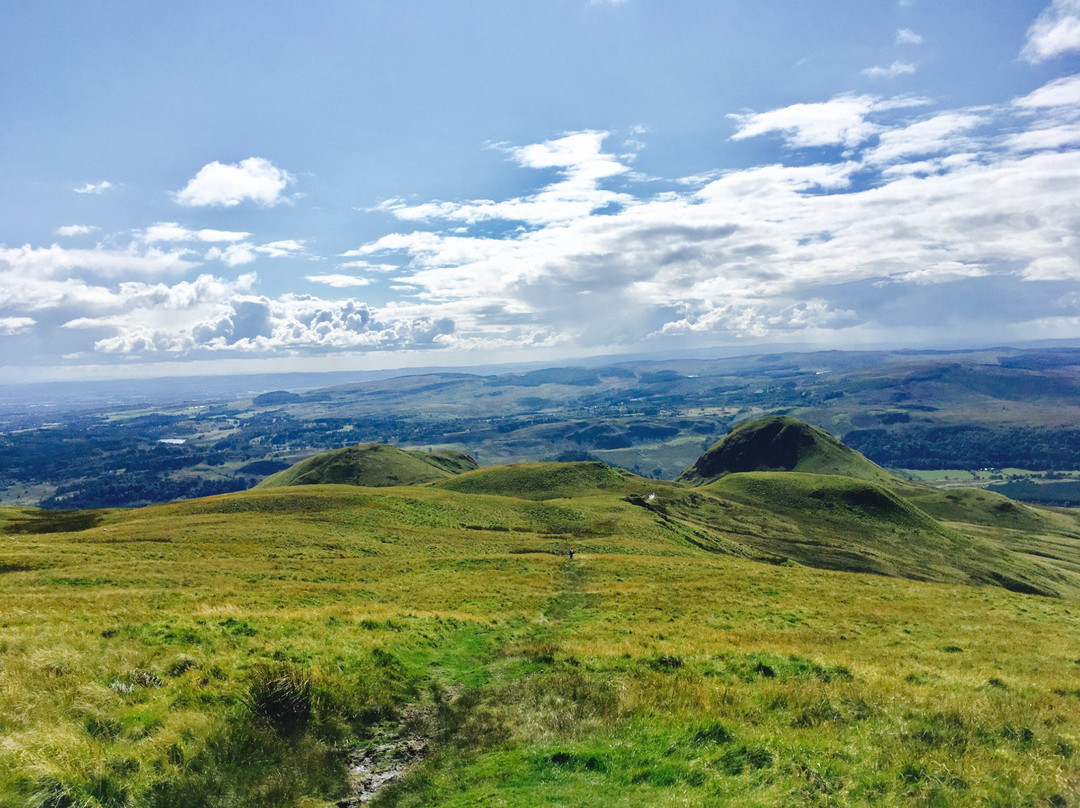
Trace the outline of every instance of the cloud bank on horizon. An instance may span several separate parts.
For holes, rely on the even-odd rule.
[[[255,155],[191,166],[189,179],[161,192],[152,217],[118,228],[92,220],[48,222],[55,243],[0,247],[0,345],[31,363],[56,366],[245,357],[274,357],[436,351],[477,362],[522,351],[524,357],[771,342],[829,345],[1076,337],[1080,332],[1080,75],[1070,71],[1080,50],[1080,0],[1056,0],[1033,17],[1011,69],[1060,61],[1065,70],[1027,92],[989,104],[951,107],[926,92],[888,92],[889,81],[919,73],[919,59],[898,59],[860,71],[873,87],[768,108],[718,111],[729,127],[727,142],[753,155],[740,166],[709,165],[689,176],[657,176],[638,169],[651,141],[650,127],[564,130],[529,143],[488,145],[487,157],[512,164],[522,191],[490,198],[420,199],[408,194],[383,200],[351,215],[377,221],[382,231],[334,249],[311,214],[293,231],[260,238],[259,215],[325,209],[307,193],[319,183],[298,169]],[[68,187],[77,195],[104,201],[124,194],[126,183],[101,180]],[[894,31],[893,45],[907,52],[922,49],[928,35],[903,26]],[[587,3],[614,14],[634,3]]]

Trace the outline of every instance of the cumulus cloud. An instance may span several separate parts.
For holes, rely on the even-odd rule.
[[[97,230],[97,227],[77,224],[58,227],[56,230],[56,235],[63,237],[70,237],[89,234]]]
[[[1055,0],[1052,4],[1040,14],[1029,29],[1021,57],[1032,64],[1037,64],[1060,55],[1080,50],[1080,0]]]
[[[895,43],[898,45],[921,45],[924,41],[922,36],[909,28],[904,28],[896,30]]]
[[[258,353],[352,351],[431,348],[455,330],[453,321],[446,318],[384,316],[381,312],[354,300],[330,301],[307,295],[286,295],[276,299],[248,294],[236,294],[238,290],[212,278],[221,294],[206,300],[195,300],[162,316],[161,306],[128,306],[124,314],[79,318],[66,322],[63,328],[104,330],[110,332],[93,343],[96,351],[121,354],[160,353],[183,355],[214,353]]]
[[[571,350],[727,343],[743,340],[832,340],[852,335],[915,334],[924,339],[977,326],[990,337],[1067,334],[1080,318],[1080,98],[1080,77],[1069,76],[1006,103],[981,108],[941,109],[925,99],[856,94],[735,116],[735,140],[776,136],[782,146],[773,161],[731,170],[703,167],[693,178],[645,181],[631,170],[632,159],[608,147],[623,137],[595,131],[573,132],[534,144],[494,146],[525,176],[544,177],[529,192],[504,198],[384,203],[397,222],[393,231],[339,254],[334,269],[299,276],[323,289],[319,295],[262,295],[254,272],[219,278],[263,258],[310,257],[300,240],[257,241],[248,232],[197,229],[161,221],[137,232],[131,245],[77,250],[53,247],[0,248],[0,327],[16,341],[52,331],[66,352],[95,350],[118,357],[260,355],[452,347],[460,350],[545,347]],[[351,297],[376,280],[398,299],[376,306]],[[215,272],[199,268],[202,261],[215,261]]]
[[[265,158],[251,157],[234,164],[227,164],[215,161],[202,167],[183,189],[173,194],[174,200],[181,205],[191,207],[207,206],[212,207],[234,207],[247,200],[263,206],[272,206],[284,201],[284,191],[289,184],[294,181],[294,177]]]
[[[114,187],[113,183],[106,181],[102,181],[98,183],[87,183],[73,189],[75,193],[84,194],[100,194]]]
[[[871,78],[893,78],[902,75],[915,73],[917,68],[914,63],[910,63],[898,61],[894,61],[888,66],[873,66],[862,71],[863,74]]]
[[[1071,98],[1071,82],[1055,82],[1007,106],[917,114],[925,99],[852,96],[737,116],[736,140],[780,132],[787,146],[845,147],[842,159],[795,165],[776,164],[703,174],[692,183],[623,201],[616,210],[587,210],[503,234],[453,220],[442,230],[428,228],[391,233],[350,251],[351,256],[374,262],[393,260],[403,266],[396,279],[429,316],[439,311],[456,321],[455,344],[570,344],[593,347],[633,344],[677,336],[719,339],[775,338],[793,334],[818,335],[873,328],[884,307],[871,311],[841,291],[885,283],[893,300],[915,299],[911,290],[953,284],[989,284],[1008,277],[1019,283],[1074,282],[1080,277],[1080,251],[1076,236],[1080,202],[1073,189],[1080,178],[1080,153],[1059,127],[1047,131],[1046,110]],[[1017,137],[1056,139],[1060,150],[1019,153]],[[1008,303],[999,300],[994,315],[1008,322]],[[606,177],[625,178],[625,173],[608,168]],[[601,138],[588,154],[604,154]]]

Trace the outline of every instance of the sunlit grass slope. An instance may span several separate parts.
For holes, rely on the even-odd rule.
[[[627,472],[599,462],[583,462],[561,463],[525,463],[484,468],[459,475],[437,483],[438,488],[472,494],[493,494],[538,500],[580,497],[606,492],[634,492],[655,484]]]
[[[429,739],[431,756],[378,798],[378,806],[1075,805],[1080,779],[1080,609],[1073,599],[748,560],[732,550],[751,530],[813,534],[827,549],[848,542],[887,545],[890,531],[920,531],[948,545],[963,523],[945,525],[872,485],[811,475],[734,475],[699,491],[624,477],[627,488],[603,489],[606,473],[597,468],[587,497],[547,498],[570,468],[546,483],[517,481],[523,495],[454,492],[432,487],[309,486],[263,490],[130,511],[56,514],[24,509],[0,509],[0,806],[327,806],[347,796],[346,751],[382,743],[398,725]],[[985,524],[972,542],[993,542],[996,529]]]
[[[819,430],[783,417],[739,427],[687,472],[698,488],[647,480],[597,463],[529,464],[474,470],[469,458],[363,446],[315,457],[265,481],[263,490],[134,511],[48,513],[26,509],[0,510],[0,804],[46,806],[323,806],[348,796],[347,751],[386,743],[399,726],[427,738],[433,755],[377,799],[380,805],[1070,805],[1080,784],[1080,659],[1076,658],[1080,523],[1074,513],[1031,508],[982,492],[933,492],[897,480]]]
[[[677,505],[672,509],[684,518],[720,532],[741,543],[808,566],[884,574],[931,581],[1001,585],[1017,591],[1051,595],[1073,589],[1080,580],[1052,574],[1025,557],[1003,548],[999,543],[976,537],[959,525],[945,525],[886,488],[865,481],[829,475],[757,472],[730,475],[698,491],[718,498],[723,503],[718,514],[703,504]]]
[[[453,451],[428,452],[408,451],[384,444],[362,444],[320,454],[297,463],[289,468],[268,477],[255,487],[268,488],[298,485],[341,484],[376,487],[419,484],[436,481],[477,467],[475,461],[464,453]]]

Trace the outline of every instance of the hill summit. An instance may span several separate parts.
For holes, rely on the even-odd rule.
[[[695,485],[706,485],[732,473],[764,471],[790,471],[847,476],[876,483],[896,482],[889,473],[823,430],[793,417],[774,415],[746,421],[737,425],[723,438],[712,446],[678,477],[679,481]]]
[[[429,452],[403,450],[384,444],[361,444],[324,453],[305,459],[282,471],[268,477],[258,484],[256,488],[270,488],[297,485],[341,484],[377,487],[411,485],[435,482],[478,467],[475,461],[465,453],[453,451]]]

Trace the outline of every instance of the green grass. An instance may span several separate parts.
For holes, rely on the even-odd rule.
[[[492,494],[538,500],[580,497],[610,491],[626,491],[639,490],[648,483],[630,474],[598,462],[553,463],[527,463],[491,467],[465,473],[439,482],[438,487],[447,490],[473,494]]]
[[[659,484],[594,464],[522,465],[462,474],[436,486],[368,488],[334,485],[273,488],[131,511],[55,514],[25,509],[0,510],[0,806],[327,806],[347,796],[346,752],[382,743],[398,727],[410,727],[430,738],[431,756],[379,796],[376,806],[927,805],[1068,806],[1080,787],[1080,610],[1077,606],[1080,524],[1073,512],[1029,508],[998,517],[998,498],[910,499],[873,482],[801,472],[732,474],[705,488]],[[1056,587],[1059,599],[1007,591],[1010,580]]]
[[[271,475],[258,484],[257,488],[270,488],[297,485],[344,484],[378,487],[426,483],[438,480],[476,468],[476,463],[468,455],[453,451],[427,452],[407,451],[383,444],[362,444],[320,454],[297,463],[289,468]]]

